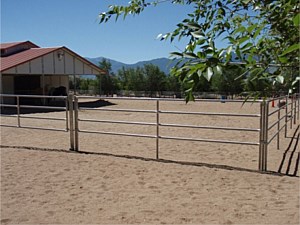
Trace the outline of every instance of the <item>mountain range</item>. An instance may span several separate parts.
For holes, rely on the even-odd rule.
[[[176,60],[172,60],[167,58],[159,58],[146,61],[140,61],[134,64],[128,64],[111,59],[103,57],[91,58],[87,57],[85,58],[96,65],[99,65],[99,61],[100,62],[104,59],[108,60],[111,64],[112,68],[112,72],[116,74],[118,71],[124,67],[125,69],[141,67],[145,67],[143,66],[147,64],[152,64],[157,66],[161,69],[160,70],[167,74],[171,73],[170,72],[170,70],[177,62]]]
[[[159,67],[159,69],[165,73],[166,75],[170,74],[170,70],[177,62],[178,64],[179,59],[171,60],[173,59],[163,58],[158,58],[150,60],[144,61],[140,61],[136,63],[132,64],[128,64],[111,59],[103,57],[100,57],[92,58],[87,57],[85,58],[94,64],[97,65],[104,59],[108,60],[111,64],[113,74],[117,74],[118,70],[122,69],[123,67],[126,69],[132,68],[143,67],[147,64],[152,64]],[[232,62],[238,62],[240,61],[237,57],[235,53],[232,53]]]

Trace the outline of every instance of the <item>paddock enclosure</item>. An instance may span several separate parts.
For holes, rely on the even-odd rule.
[[[274,99],[251,101],[218,99],[214,100],[198,100],[186,104],[183,100],[173,99],[129,98],[81,96],[49,97],[41,96],[1,95],[1,98],[15,98],[15,104],[1,104],[1,145],[5,146],[41,148],[94,153],[112,154],[117,156],[138,157],[146,159],[165,160],[192,163],[198,163],[209,166],[214,165],[224,167],[239,168],[264,171],[277,171],[295,129],[299,123],[299,96],[283,97]],[[34,105],[20,105],[20,98],[36,98],[40,104]],[[297,152],[291,162],[290,171],[296,171]],[[288,104],[279,104],[286,101]]]

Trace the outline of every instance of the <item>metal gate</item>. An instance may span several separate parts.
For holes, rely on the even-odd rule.
[[[7,110],[14,110],[15,113],[8,114],[1,112],[1,117],[12,117],[16,118],[15,124],[2,124],[0,126],[65,132],[70,132],[70,150],[79,151],[79,147],[80,141],[79,137],[80,133],[124,136],[150,138],[155,140],[156,152],[156,159],[160,159],[160,140],[166,139],[173,140],[203,142],[225,144],[251,145],[259,147],[259,152],[258,169],[261,171],[267,171],[267,160],[268,146],[277,136],[277,147],[279,148],[280,141],[279,134],[284,128],[286,137],[289,122],[291,127],[299,121],[300,95],[287,96],[268,100],[259,100],[250,103],[259,104],[260,112],[255,114],[246,113],[242,114],[238,113],[196,112],[188,111],[162,110],[160,107],[162,101],[170,101],[177,102],[183,100],[177,99],[141,98],[107,97],[81,96],[68,95],[70,96],[49,96],[27,95],[7,95],[1,94],[1,108]],[[161,122],[161,115],[172,115],[170,114],[183,115],[201,115],[231,118],[241,117],[248,118],[256,118],[259,122],[259,127],[255,128],[222,126],[218,126],[169,123]],[[160,131],[164,127],[185,128],[248,132],[253,132],[258,134],[256,140],[247,141],[235,140],[214,139],[183,137],[179,137],[167,135],[162,135]],[[86,110],[116,112],[122,113],[131,112],[135,112],[154,115],[156,122],[143,122],[108,119],[91,119],[81,118],[80,113],[81,110]],[[91,108],[79,105],[81,99],[110,100],[126,100],[135,101],[140,100],[145,101],[154,102],[155,108],[151,109],[133,109],[105,107],[97,108]],[[155,134],[146,134],[118,132],[96,131],[89,129],[81,129],[80,124],[85,122],[102,123],[126,124],[137,126],[150,126],[155,128]],[[22,118],[38,120],[65,121],[65,129],[22,125]],[[23,110],[59,110],[65,112],[64,118],[35,116],[26,115],[21,112]],[[38,104],[30,105],[21,104],[20,100],[25,98],[28,99],[37,100]],[[244,100],[226,100],[222,99],[221,102],[229,102],[243,104]],[[271,125],[268,118],[277,113],[277,118]],[[206,100],[202,99],[195,101],[206,102],[220,102],[220,100]],[[273,107],[278,102],[279,107]],[[279,103],[286,102],[283,104]]]

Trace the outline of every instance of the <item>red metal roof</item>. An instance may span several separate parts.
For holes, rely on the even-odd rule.
[[[29,61],[47,54],[59,49],[61,48],[32,48],[27,50],[5,57],[1,57],[1,72]]]
[[[11,48],[15,48],[16,46],[23,45],[28,45],[29,49],[14,53],[10,54],[11,55],[1,57],[1,62],[0,64],[1,68],[1,72],[22,64],[28,62],[37,58],[45,55],[57,50],[61,49],[68,52],[72,55],[78,58],[82,61],[89,65],[94,69],[99,72],[105,74],[105,72],[97,66],[66,47],[41,48],[33,43],[29,41],[28,41],[23,42],[3,43],[1,45],[1,50],[8,50]]]
[[[22,45],[26,44],[30,46],[32,48],[39,48],[39,46],[38,46],[33,43],[29,41],[24,41],[22,42],[17,42],[5,43],[1,43],[0,46],[1,50],[4,49],[6,49],[17,46],[17,45],[21,45],[22,43]]]

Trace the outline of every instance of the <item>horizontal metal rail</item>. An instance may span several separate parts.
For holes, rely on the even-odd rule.
[[[56,109],[63,110],[67,110],[67,108],[65,107],[48,106],[41,106],[25,105],[19,105],[20,108],[30,108],[43,109],[47,109],[58,110]],[[17,108],[18,106],[18,105],[2,104],[0,104],[0,107],[4,107]]]
[[[15,125],[6,125],[0,124],[0,126],[7,127],[14,127],[28,129],[33,129],[42,130],[53,131],[57,131],[68,132],[68,129],[64,129],[50,128],[39,127],[27,126],[19,125],[21,126]]]
[[[185,100],[184,99],[172,98],[156,98],[138,97],[115,97],[97,96],[77,96],[78,99],[96,99],[101,100],[99,99],[118,100],[127,100],[152,101],[158,101],[156,100],[163,101],[170,101],[185,102]],[[245,100],[224,99],[195,99],[195,102],[207,102],[220,103],[221,101],[223,102],[244,103],[245,101]],[[263,100],[250,100],[245,102],[252,103],[259,103],[265,101]]]
[[[242,131],[259,132],[260,130],[261,129],[244,128],[228,127],[224,127],[208,126],[202,126],[190,125],[174,124],[161,123],[158,125],[168,127],[189,128],[193,128],[208,129],[225,130],[238,131]]]
[[[156,125],[156,123],[152,123],[140,122],[122,121],[107,120],[103,120],[87,119],[78,119],[78,121],[94,122],[104,123],[108,123],[123,124],[141,125],[157,126]]]
[[[161,139],[170,139],[177,140],[190,141],[207,142],[216,143],[231,144],[250,145],[259,145],[259,143],[249,142],[243,142],[233,141],[223,140],[205,139],[187,138],[181,137],[163,136],[159,136],[158,138]],[[147,135],[135,134],[127,133],[109,132],[99,131],[83,130],[79,130],[80,132],[85,133],[103,134],[110,135],[114,135],[127,136],[136,137],[153,138],[157,138],[155,135]]]
[[[152,138],[156,138],[156,136],[154,135],[149,135],[135,134],[129,133],[113,132],[109,132],[99,131],[83,130],[78,130],[79,132],[86,133],[102,134],[113,135],[117,135],[124,136],[137,137]]]
[[[27,116],[18,116],[21,118],[34,119],[49,120],[65,121],[68,119],[63,118],[49,117],[41,117]]]
[[[14,97],[29,98],[52,98],[67,99],[67,96],[57,96],[41,95],[20,95],[4,94],[0,94],[0,97],[9,97],[13,98]]]
[[[18,117],[18,115],[10,115],[4,114],[0,114],[0,117]]]
[[[268,127],[268,130],[270,130],[276,125],[283,119],[285,119],[286,116],[284,114],[280,119],[275,121],[272,125]]]
[[[0,124],[0,126],[5,127],[11,127],[18,128],[20,126],[16,125],[10,125]]]
[[[101,109],[91,108],[79,107],[79,110],[86,110],[101,111],[109,111],[124,112],[134,112],[149,113],[156,113],[156,111],[154,110],[146,110],[130,109],[117,109],[107,108],[103,109],[105,108]]]
[[[58,110],[67,110],[67,108],[65,107],[58,107],[50,106],[52,107],[44,106],[40,106],[26,105],[20,105],[20,108],[28,108],[43,109],[50,109],[55,110],[53,109]]]
[[[163,139],[170,139],[175,140],[192,141],[205,142],[218,143],[229,144],[233,144],[250,145],[259,145],[259,143],[251,142],[245,142],[233,141],[223,140],[207,139],[201,139],[191,138],[179,137],[165,136],[161,136],[158,138]]]
[[[279,133],[284,127],[285,129],[285,123],[272,137],[271,139],[270,137],[270,141],[269,139],[268,144],[270,144],[273,140]]]
[[[207,115],[220,116],[224,116],[241,117],[260,117],[260,114],[244,114],[228,113],[218,113],[202,112],[192,112],[176,111],[159,111],[159,113],[170,114],[178,114],[195,115]]]
[[[282,109],[280,108],[277,109],[269,113],[268,116],[270,116],[276,113]]]
[[[272,101],[275,100],[273,101],[280,100],[286,99],[286,96],[282,96],[274,98],[273,98],[269,101]]]
[[[0,107],[5,107],[16,108],[19,106],[15,105],[5,104],[0,104]]]
[[[39,127],[27,126],[20,126],[20,128],[33,129],[43,130],[54,131],[59,131],[68,132],[68,129],[64,129],[50,128]]]

